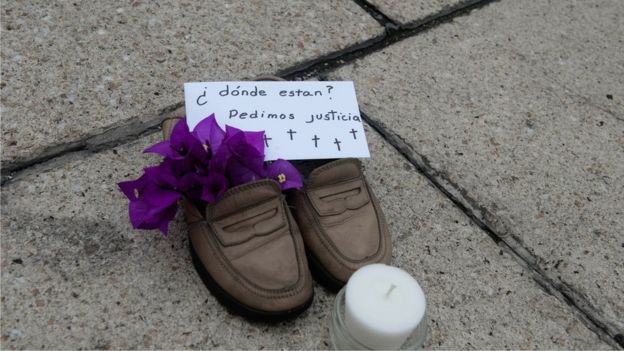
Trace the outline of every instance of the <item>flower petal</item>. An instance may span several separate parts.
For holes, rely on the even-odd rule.
[[[168,159],[164,159],[159,165],[145,168],[144,171],[150,181],[159,186],[168,188],[172,189],[178,187],[178,177],[172,172],[175,168],[170,165],[172,161]]]
[[[212,203],[220,199],[221,195],[227,190],[228,186],[228,182],[225,176],[221,174],[216,173],[212,173],[204,179],[204,183],[203,185],[201,199],[209,203]]]
[[[264,170],[261,161],[259,164],[253,160],[244,158],[232,157],[228,160],[226,174],[233,186],[242,184],[264,178]]]
[[[162,188],[152,182],[148,182],[140,196],[136,201],[131,201],[129,205],[129,215],[131,223],[135,229],[154,229],[163,227],[163,221],[168,222],[173,219],[177,210],[177,202],[182,196],[179,192]]]
[[[161,216],[161,219],[158,225],[158,229],[161,231],[164,236],[167,236],[168,232],[168,226],[170,222],[174,219],[178,209],[177,203],[171,206],[170,206],[165,210],[163,212]]]
[[[159,154],[164,157],[168,157],[175,158],[180,157],[179,153],[172,148],[169,140],[164,140],[147,148],[142,152],[147,153],[154,153]]]
[[[200,142],[189,130],[185,118],[182,119],[175,125],[170,138],[168,141],[161,142],[147,149],[146,152],[156,152],[168,158],[175,159],[184,159],[188,157],[192,157],[202,162],[207,162],[208,154]],[[167,150],[163,147],[168,143],[170,150]]]
[[[213,150],[217,150],[220,146],[225,136],[225,133],[218,124],[215,117],[214,113],[198,123],[193,131],[193,134],[202,144],[207,145]]]
[[[209,164],[209,171],[216,173],[224,174],[225,172],[228,161],[232,154],[229,149],[230,148],[225,147],[221,147],[213,154]]]
[[[157,209],[161,209],[169,206],[177,202],[182,196],[179,192],[161,187],[155,184],[150,183],[145,189],[140,199],[148,204],[152,208]]]
[[[234,127],[226,125],[226,140],[225,142],[231,146],[238,146],[243,144],[252,146],[255,149],[264,157],[264,131],[257,132],[253,132],[243,131]]]
[[[266,176],[275,180],[280,184],[280,189],[285,190],[295,188],[299,189],[303,187],[303,182],[302,177],[300,173],[291,163],[283,159],[279,159],[268,164],[266,168]]]
[[[126,196],[130,201],[134,201],[138,199],[143,190],[146,186],[148,181],[148,176],[144,173],[138,179],[130,181],[125,181],[118,183],[120,189]]]
[[[241,143],[231,147],[230,149],[232,153],[227,163],[226,174],[233,185],[237,185],[264,178],[265,174],[264,169],[264,156],[256,149],[252,145]]]
[[[175,145],[181,145],[191,134],[189,130],[188,125],[185,118],[184,118],[177,122],[172,131],[170,138],[171,143]]]
[[[200,200],[201,198],[204,184],[209,176],[201,175],[194,173],[188,173],[181,178],[179,184],[179,190],[183,192],[184,195],[193,200]]]
[[[135,202],[131,202],[129,206],[129,216],[132,224],[135,229],[160,229],[165,236],[167,232],[168,223],[174,218],[177,211],[177,201],[168,206],[163,208],[157,208],[153,207],[148,203],[144,201],[137,201]]]
[[[264,149],[265,145],[264,140],[264,136],[265,132],[263,131],[259,131],[261,132],[243,132],[245,136],[247,143],[254,147],[259,153],[263,155],[263,159],[264,157]]]

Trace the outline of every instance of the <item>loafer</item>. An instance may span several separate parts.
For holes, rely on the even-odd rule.
[[[226,191],[218,202],[201,207],[186,199],[182,201],[189,233],[192,261],[201,278],[210,291],[221,303],[234,312],[248,318],[266,321],[275,321],[295,316],[309,307],[313,298],[312,278],[308,267],[303,240],[277,183],[270,179],[263,179],[234,187]],[[163,135],[167,139],[178,119],[170,119],[163,122]],[[182,110],[177,116],[185,114]]]
[[[302,233],[311,270],[315,278],[332,290],[338,290],[346,283],[354,271],[363,266],[375,263],[390,263],[392,255],[391,238],[384,215],[376,198],[365,179],[360,160],[353,158],[347,158],[329,162],[311,171],[302,190],[292,192],[289,197],[289,202],[296,220]]]

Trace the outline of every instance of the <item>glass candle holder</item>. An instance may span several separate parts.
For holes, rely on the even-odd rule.
[[[350,333],[345,323],[345,292],[346,288],[342,288],[337,295],[332,309],[330,327],[330,339],[332,349],[341,350],[372,350],[370,348],[356,340]],[[399,350],[417,350],[422,348],[427,336],[427,319],[425,314],[418,325],[399,348]]]

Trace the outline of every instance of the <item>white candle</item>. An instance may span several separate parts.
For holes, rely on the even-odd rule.
[[[361,268],[353,274],[346,285],[345,300],[345,323],[348,330],[353,337],[362,344],[372,349],[398,349],[419,324],[425,315],[426,302],[424,293],[417,281],[406,272],[398,268],[382,264],[373,264]]]

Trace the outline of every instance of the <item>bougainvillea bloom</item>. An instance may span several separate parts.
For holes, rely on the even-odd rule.
[[[226,168],[226,174],[228,178],[234,186],[261,179],[265,177],[264,164],[264,156],[263,132],[245,132],[227,125],[225,137],[220,148],[226,148],[229,156]]]
[[[174,218],[177,211],[177,201],[183,196],[179,193],[160,186],[153,182],[145,172],[138,180],[122,182],[118,184],[123,193],[130,199],[129,208],[129,215],[131,223],[135,229],[160,229],[166,235],[169,222]]]
[[[216,150],[220,147],[221,143],[225,136],[225,132],[221,129],[217,122],[214,114],[212,114],[198,123],[193,131],[193,135],[199,140],[202,145],[206,148],[210,147],[212,150]]]
[[[303,186],[303,182],[302,177],[300,173],[291,163],[287,161],[282,159],[277,160],[269,163],[266,168],[266,177],[276,180],[279,184],[281,189],[285,190],[293,188],[300,188]]]
[[[227,126],[225,131],[217,124],[214,113],[198,124],[191,133],[185,119],[180,120],[173,129],[170,139],[158,143],[146,149],[145,153],[157,153],[164,157],[159,165],[145,168],[143,175],[136,180],[121,182],[117,185],[129,200],[129,217],[134,229],[159,229],[166,235],[169,223],[176,215],[178,201],[184,197],[190,200],[211,203],[218,201],[228,188],[263,178],[270,178],[278,182],[282,190],[302,187],[302,177],[295,167],[286,160],[281,160],[265,163],[263,132],[249,132]]]
[[[173,159],[184,159],[189,157],[193,157],[199,160],[206,158],[206,151],[199,140],[191,134],[186,123],[177,123],[172,132],[170,139],[158,143],[144,150],[145,153],[156,153],[161,155],[166,158]]]

